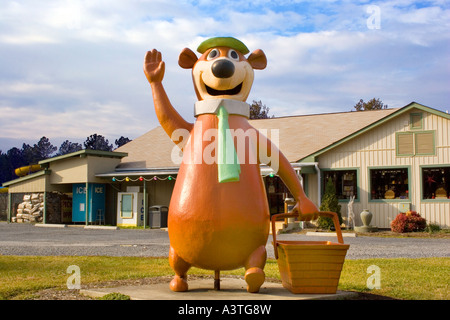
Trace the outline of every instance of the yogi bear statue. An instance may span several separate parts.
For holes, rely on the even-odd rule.
[[[231,37],[215,37],[205,41],[198,46],[199,57],[187,47],[180,52],[178,64],[183,68],[191,69],[194,88],[198,99],[194,107],[196,122],[190,123],[183,119],[171,104],[162,83],[166,66],[160,52],[155,49],[146,53],[144,64],[144,72],[151,86],[156,114],[162,127],[169,136],[183,151],[183,155],[170,203],[168,217],[168,230],[170,241],[169,262],[175,273],[169,287],[174,291],[188,291],[187,272],[191,266],[215,271],[216,277],[221,270],[230,270],[244,267],[248,292],[257,293],[265,280],[266,244],[268,238],[270,217],[265,187],[260,171],[260,162],[269,165],[284,182],[297,202],[293,210],[298,213],[301,220],[317,219],[318,209],[305,195],[297,175],[289,162],[271,141],[251,126],[248,120],[250,106],[246,103],[254,78],[254,71],[266,68],[267,60],[263,51],[258,49],[247,56],[249,49],[240,41]]]

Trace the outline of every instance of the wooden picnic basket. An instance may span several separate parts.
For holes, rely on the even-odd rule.
[[[298,217],[298,214],[285,213],[273,215],[271,219],[272,227],[273,245],[282,281],[282,285],[293,293],[325,293],[332,294],[336,293],[342,268],[349,245],[344,244],[337,213],[320,211],[318,215],[332,218],[336,231],[337,238],[339,243],[327,241],[287,241],[277,240],[275,226],[275,220],[283,218]]]

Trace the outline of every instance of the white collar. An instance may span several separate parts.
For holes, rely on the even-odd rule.
[[[216,114],[220,106],[222,106],[227,110],[228,114],[240,115],[249,118],[250,116],[250,105],[246,102],[230,99],[210,99],[206,100],[202,100],[195,103],[194,110],[194,116],[196,117],[202,114]]]

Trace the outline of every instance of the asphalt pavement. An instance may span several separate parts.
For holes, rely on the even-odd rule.
[[[167,231],[158,229],[86,229],[82,226],[69,226],[64,228],[52,227],[38,227],[31,224],[23,224],[0,222],[0,255],[27,255],[50,256],[58,255],[81,256],[129,256],[152,257],[168,257],[170,243]],[[450,239],[424,238],[390,238],[357,236],[359,237],[344,237],[344,242],[351,245],[345,259],[393,258],[450,257]],[[336,241],[335,237],[314,236],[295,234],[283,234],[276,237],[280,240],[318,241]],[[266,248],[269,258],[274,258],[271,235],[269,237]]]

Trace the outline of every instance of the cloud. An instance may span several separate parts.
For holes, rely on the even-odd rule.
[[[38,2],[27,0],[19,2],[6,0],[0,12],[0,44],[2,48],[0,63],[0,138],[38,138],[42,136],[83,140],[92,133],[108,135],[111,141],[123,135],[135,138],[158,125],[153,109],[151,90],[141,70],[145,51],[156,48],[162,52],[166,65],[164,84],[172,103],[186,120],[193,121],[192,110],[196,99],[189,70],[180,69],[177,62],[180,51],[186,46],[194,50],[205,38],[221,35],[232,35],[244,41],[250,50],[263,49],[269,61],[265,70],[255,72],[255,82],[248,100],[262,100],[275,116],[342,111],[349,111],[360,98],[366,100],[376,97],[392,107],[399,107],[415,101],[443,110],[449,109],[448,83],[450,79],[448,62],[449,50],[450,9],[445,1],[422,2],[409,0],[376,2],[364,1],[279,1],[255,0],[250,2],[234,1],[218,1],[200,0],[165,1],[71,0]],[[370,4],[379,7],[379,29],[369,29],[367,23],[373,12],[367,10]],[[24,116],[36,115],[32,120]]]
[[[30,107],[20,107],[16,108],[8,107],[0,107],[2,115],[2,133],[7,136],[26,139],[30,137],[39,137],[43,136],[52,137],[58,137],[62,136],[73,137],[80,139],[95,133],[117,138],[121,135],[127,136],[135,134],[134,126],[145,126],[145,118],[138,119],[130,111],[127,105],[112,102],[104,104],[96,103],[80,106],[76,106],[69,110],[56,111],[55,114],[40,111]]]

